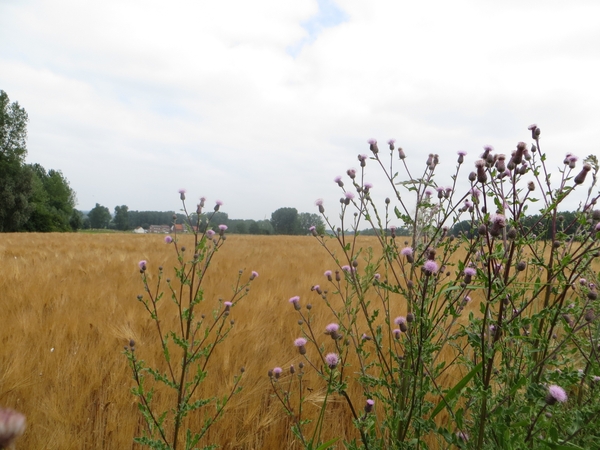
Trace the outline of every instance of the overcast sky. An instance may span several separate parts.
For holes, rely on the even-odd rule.
[[[29,117],[28,161],[62,171],[77,194],[79,209],[90,210],[97,202],[110,208],[126,203],[131,210],[178,210],[178,189],[185,188],[191,201],[206,195],[209,204],[219,199],[230,218],[267,219],[276,208],[288,206],[315,213],[315,199],[323,198],[326,206],[336,204],[340,194],[332,178],[357,165],[356,154],[368,152],[368,138],[376,138],[382,144],[392,137],[406,150],[411,166],[421,169],[429,152],[439,153],[444,170],[455,166],[457,150],[467,151],[469,169],[486,144],[509,154],[518,141],[532,142],[526,127],[536,122],[542,131],[542,145],[553,167],[558,167],[567,151],[582,157],[598,152],[600,140],[600,1],[494,0],[419,1],[375,0],[224,0],[213,1],[91,0],[0,0],[0,88],[27,110]],[[368,168],[376,189],[383,189],[373,168]]]

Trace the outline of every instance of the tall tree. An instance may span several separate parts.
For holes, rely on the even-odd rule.
[[[284,207],[285,208],[280,208],[273,212],[271,216],[271,222],[275,234],[279,234],[292,235],[301,233],[301,228],[298,216],[298,212],[296,208]]]
[[[124,231],[129,229],[129,221],[128,206],[123,205],[121,206],[115,206],[115,212],[114,221],[116,229]]]
[[[111,218],[110,212],[108,208],[96,203],[95,207],[91,210],[88,214],[90,221],[91,228],[102,229],[107,228],[110,222]]]
[[[24,166],[23,162],[27,152],[26,145],[28,116],[25,110],[16,102],[11,103],[6,92],[0,90],[0,200],[0,231],[18,231],[27,220],[32,210],[29,198],[33,191],[33,174],[31,170]]]

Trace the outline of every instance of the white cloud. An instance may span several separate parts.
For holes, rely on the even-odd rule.
[[[0,87],[29,112],[29,160],[62,170],[77,192],[81,210],[90,208],[97,202],[111,207],[125,203],[132,209],[178,209],[176,189],[185,186],[190,194],[222,199],[233,218],[263,218],[280,206],[295,206],[301,211],[313,211],[316,197],[338,199],[332,178],[355,163],[356,154],[366,152],[366,139],[395,137],[415,162],[433,151],[454,162],[456,150],[466,150],[475,156],[486,143],[508,152],[517,141],[528,139],[527,125],[535,121],[542,127],[544,148],[558,161],[567,150],[583,156],[595,151],[600,115],[598,32],[596,21],[600,8],[596,1],[554,2],[430,1],[426,2],[277,0],[203,2],[191,1],[157,2],[121,1],[87,2],[68,0],[51,2],[33,1],[0,4],[0,77]]]

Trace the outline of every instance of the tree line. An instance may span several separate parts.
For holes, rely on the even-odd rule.
[[[273,212],[270,219],[259,220],[245,219],[230,219],[227,213],[219,211],[215,212],[203,213],[199,217],[195,214],[190,215],[191,223],[198,224],[201,232],[209,228],[216,230],[219,225],[226,225],[230,233],[264,235],[280,234],[291,235],[301,235],[308,234],[313,225],[319,234],[325,233],[325,225],[322,218],[318,214],[304,213],[299,213],[296,208],[284,207]],[[111,229],[125,231],[132,230],[140,227],[146,230],[152,225],[168,225],[188,223],[186,217],[182,214],[178,214],[172,211],[141,211],[129,210],[127,205],[116,206],[112,215],[108,207],[96,203],[95,207],[82,218],[82,228],[87,229]]]

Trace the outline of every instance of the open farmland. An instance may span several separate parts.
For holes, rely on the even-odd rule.
[[[134,384],[122,350],[131,337],[135,340],[138,357],[154,364],[160,356],[153,323],[136,297],[143,292],[137,261],[146,258],[150,277],[162,264],[168,277],[175,262],[174,247],[165,244],[161,235],[105,234],[1,234],[0,239],[0,300],[3,323],[0,334],[3,350],[0,355],[0,405],[20,410],[27,415],[28,429],[19,442],[19,448],[40,449],[116,449],[137,448],[131,441],[143,425],[134,397],[129,391]],[[310,288],[314,284],[324,282],[323,271],[333,269],[331,259],[312,237],[254,236],[231,235],[216,257],[205,285],[206,299],[202,308],[209,312],[221,296],[226,300],[239,270],[256,271],[261,275],[253,282],[249,295],[233,308],[230,317],[236,321],[232,334],[220,347],[209,368],[209,376],[202,386],[204,393],[226,395],[234,374],[244,365],[243,391],[232,400],[222,421],[210,430],[208,440],[227,448],[293,448],[289,420],[271,394],[267,371],[275,366],[286,367],[301,360],[292,342],[298,335],[297,317],[287,299],[299,294],[304,302],[314,302],[315,322],[323,326],[332,320],[324,307],[317,307],[320,299]],[[352,435],[352,426],[347,408],[341,402],[329,406],[324,436]],[[320,400],[319,383],[309,376],[308,383],[314,383],[314,401]],[[359,405],[364,401],[358,392],[352,393]],[[361,237],[361,243],[375,242]],[[163,308],[170,308],[166,297]]]
[[[156,282],[158,266],[164,266],[165,277],[174,277],[175,252],[173,246],[164,243],[164,235],[107,234],[1,234],[0,239],[0,300],[3,322],[0,333],[3,351],[0,355],[0,405],[16,409],[26,414],[29,426],[17,446],[26,449],[114,449],[141,448],[132,442],[145,426],[137,407],[137,399],[129,390],[135,385],[122,348],[131,340],[135,339],[136,355],[152,366],[161,365],[161,353],[154,324],[136,297],[144,292],[137,263],[147,259],[150,287]],[[302,360],[292,342],[299,336],[298,316],[287,299],[298,294],[304,307],[309,302],[314,305],[311,311],[315,330],[321,330],[334,319],[312,287],[319,282],[324,290],[327,284],[323,271],[334,268],[332,259],[314,238],[306,236],[252,236],[230,235],[216,255],[204,284],[205,298],[199,311],[209,316],[221,301],[228,300],[240,269],[245,281],[253,269],[259,273],[246,297],[231,310],[230,318],[235,321],[232,333],[218,348],[208,367],[208,378],[200,385],[204,396],[226,396],[233,386],[233,377],[244,366],[243,391],[232,399],[221,421],[210,430],[203,444],[216,443],[225,449],[267,449],[300,448],[290,430],[290,419],[273,396],[267,371],[278,365],[285,369],[280,384],[289,382],[289,366]],[[356,437],[351,415],[343,398],[328,399],[323,437]],[[308,366],[305,382],[310,391],[304,417],[314,417],[323,398],[323,385]],[[176,309],[166,296],[159,310],[163,326],[175,326]],[[390,317],[406,313],[405,301],[399,295],[391,304]],[[359,388],[350,384],[348,394],[358,409],[365,400]],[[450,385],[465,374],[447,371],[437,382]],[[173,399],[161,393],[155,396],[155,403],[168,408]],[[360,246],[377,246],[376,238],[359,237]],[[193,248],[192,236],[180,236],[179,244]],[[196,429],[203,418],[191,416],[187,425]],[[323,336],[325,351],[333,351],[331,340]],[[466,309],[478,310],[478,302],[474,301]],[[308,355],[314,360],[315,348],[308,348]],[[442,359],[448,360],[453,355],[442,353]]]

